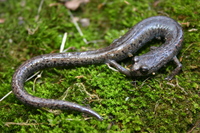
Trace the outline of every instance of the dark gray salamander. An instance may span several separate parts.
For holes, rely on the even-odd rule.
[[[12,83],[13,92],[19,100],[26,104],[31,105],[35,107],[45,107],[53,109],[60,109],[64,110],[69,109],[78,111],[86,113],[96,117],[100,120],[104,120],[99,114],[94,111],[90,109],[71,102],[59,100],[41,98],[33,96],[27,93],[24,88],[24,83],[27,78],[32,74],[38,70],[50,67],[58,67],[62,66],[67,67],[73,67],[94,64],[99,64],[106,63],[114,67],[124,74],[128,76],[144,76],[152,73],[158,70],[164,65],[171,60],[174,60],[177,66],[170,76],[166,79],[170,80],[178,73],[181,68],[181,65],[176,56],[181,47],[183,39],[183,32],[181,26],[174,20],[170,18],[163,16],[154,16],[156,17],[151,17],[144,20],[139,23],[132,28],[124,35],[115,41],[110,46],[100,49],[92,51],[81,52],[59,53],[41,55],[28,60],[24,63],[18,68],[13,76]],[[161,37],[165,40],[164,44],[157,48],[152,50],[145,54],[140,56],[135,56],[133,60],[134,62],[130,70],[126,69],[117,63],[117,62],[122,60],[128,57],[132,57],[134,53],[140,49],[147,42],[157,37]]]

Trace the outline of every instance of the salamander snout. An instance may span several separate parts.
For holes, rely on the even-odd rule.
[[[135,56],[133,59],[133,65],[131,67],[130,72],[131,70],[131,75],[134,76],[144,76],[149,74],[149,67],[145,64],[144,64],[141,62],[140,61],[139,56]]]

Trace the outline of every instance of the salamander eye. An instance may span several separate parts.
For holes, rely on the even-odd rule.
[[[147,66],[143,66],[140,68],[140,72],[143,73],[147,73],[149,70]]]
[[[135,56],[132,60],[134,64],[135,63],[139,61],[139,56]]]

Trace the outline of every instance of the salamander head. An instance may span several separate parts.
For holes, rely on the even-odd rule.
[[[132,65],[130,69],[132,77],[133,76],[146,76],[152,73],[153,71],[150,66],[151,63],[149,64],[150,59],[149,61],[148,57],[141,56],[135,56],[133,59],[134,64]],[[142,57],[142,59],[140,58]]]

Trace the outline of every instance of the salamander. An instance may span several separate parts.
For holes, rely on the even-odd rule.
[[[143,20],[130,29],[127,33],[116,40],[109,46],[97,50],[80,52],[56,53],[40,55],[28,60],[21,65],[15,72],[12,79],[12,84],[13,92],[19,100],[26,104],[39,108],[40,107],[45,107],[53,109],[60,109],[65,110],[69,109],[79,111],[94,116],[100,120],[104,120],[99,114],[92,110],[88,108],[75,103],[61,100],[50,99],[40,98],[29,94],[24,88],[24,82],[30,75],[39,70],[51,67],[74,67],[86,65],[97,64],[103,64],[105,63],[115,68],[120,72],[130,77],[137,76],[146,76],[155,72],[167,63],[172,60],[174,61],[177,66],[172,72],[173,73],[165,79],[170,80],[180,71],[182,66],[176,56],[180,50],[182,45],[183,39],[183,32],[181,27],[179,23],[172,19],[168,17],[162,16],[155,16]],[[154,38],[160,38],[158,37],[164,38],[164,43],[160,46],[142,55],[134,57],[132,56],[140,49],[148,42]],[[129,57],[133,57],[133,61],[133,63],[129,70],[117,63]]]

